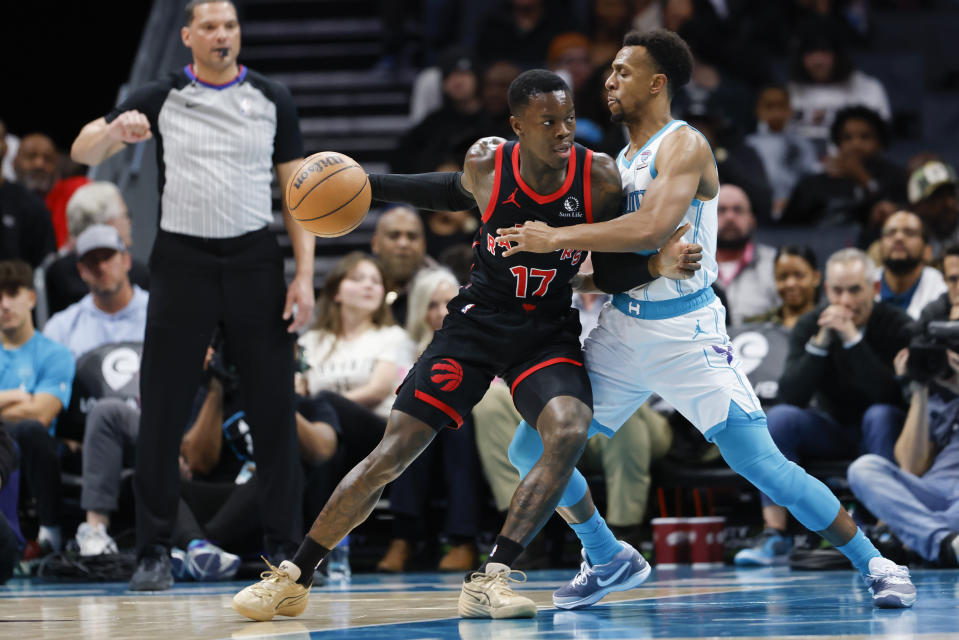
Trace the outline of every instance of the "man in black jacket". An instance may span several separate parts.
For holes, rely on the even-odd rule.
[[[779,397],[784,402],[768,411],[769,430],[777,446],[789,460],[841,459],[871,452],[893,461],[893,448],[905,416],[902,406],[902,391],[893,371],[894,356],[909,344],[912,328],[909,317],[900,309],[882,302],[875,302],[875,267],[871,259],[859,249],[843,249],[830,257],[826,265],[825,285],[828,301],[799,319],[791,334],[789,355],[779,384]],[[765,565],[785,562],[792,544],[785,536],[787,511],[762,495],[763,515],[766,528],[757,546],[740,551],[735,558],[736,565]]]

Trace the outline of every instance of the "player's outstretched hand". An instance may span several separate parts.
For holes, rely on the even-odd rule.
[[[137,110],[130,110],[122,113],[109,124],[109,135],[112,139],[129,144],[137,143],[150,139],[152,135],[150,124],[146,116]]]
[[[687,243],[682,240],[683,235],[691,228],[688,222],[676,229],[655,257],[651,259],[655,261],[655,270],[660,276],[675,280],[681,280],[690,278],[701,268],[702,246],[696,243]]]
[[[561,248],[554,245],[553,240],[555,229],[540,221],[528,221],[521,226],[509,228],[497,228],[498,237],[496,242],[505,241],[509,243],[509,249],[503,253],[503,257],[508,257],[522,251],[537,253],[548,253]]]

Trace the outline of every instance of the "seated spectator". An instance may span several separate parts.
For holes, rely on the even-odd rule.
[[[488,13],[483,23],[479,26],[476,50],[485,56],[493,55],[506,58],[524,70],[544,66],[549,44],[555,36],[569,30],[567,12],[548,10],[546,0],[500,0],[496,9]]]
[[[303,350],[303,359],[309,368],[299,376],[298,391],[303,395],[315,395],[322,391],[332,391],[375,414],[385,423],[395,398],[395,390],[413,361],[412,344],[404,329],[395,325],[385,298],[383,271],[374,259],[360,252],[353,252],[341,259],[329,274],[317,299],[317,319],[312,328],[300,337],[299,342]]]
[[[408,292],[409,285],[417,272],[424,267],[436,266],[436,261],[426,254],[425,234],[422,220],[415,210],[405,205],[395,205],[383,211],[377,222],[371,244],[371,252],[379,259],[384,276],[384,282],[387,292],[386,301],[396,322],[405,323]]]
[[[0,208],[3,212],[4,220],[3,232],[0,236],[0,260],[20,259],[35,268],[41,265],[45,258],[56,250],[55,236],[49,214],[42,200],[23,185],[8,181],[0,174]],[[6,154],[6,125],[0,120],[0,161]]]
[[[784,224],[807,226],[824,226],[842,224],[868,223],[873,205],[884,198],[902,202],[905,196],[906,174],[902,167],[882,157],[882,153],[888,144],[888,130],[886,124],[875,111],[862,106],[854,106],[839,110],[830,129],[832,141],[838,149],[837,153],[824,159],[824,172],[805,177],[795,186],[780,221]]]
[[[82,172],[76,172],[77,166],[68,158],[64,158],[50,137],[42,133],[33,133],[23,137],[14,160],[14,166],[18,182],[43,199],[50,214],[58,249],[68,241],[68,231],[66,217],[66,204],[76,189],[90,181]],[[70,168],[75,172],[64,176],[64,168]]]
[[[699,110],[685,113],[683,119],[704,135],[713,150],[721,182],[737,184],[748,196],[756,220],[766,221],[770,219],[771,203],[771,193],[760,157],[753,148],[745,144],[734,135],[730,134],[721,114],[717,112]]]
[[[901,391],[893,370],[893,358],[910,340],[910,318],[896,306],[874,301],[875,266],[864,252],[851,248],[840,250],[827,260],[825,274],[826,302],[801,317],[791,332],[789,352],[779,384],[779,396],[783,403],[770,408],[767,417],[770,435],[783,454],[790,461],[849,458],[862,453],[875,453],[888,460],[893,460],[893,448],[905,415],[900,403]],[[793,543],[786,537],[787,510],[762,495],[763,517],[766,527],[757,546],[741,550],[735,557],[736,564],[765,566],[785,562]]]
[[[880,252],[883,267],[880,272],[880,287],[878,299],[901,308],[913,319],[918,319],[924,307],[947,291],[941,272],[924,264],[932,257],[927,242],[927,233],[920,217],[910,211],[899,211],[887,219],[882,229]]]
[[[126,341],[142,342],[144,337],[148,296],[140,287],[131,284],[129,277],[131,258],[116,229],[107,225],[91,225],[77,238],[76,253],[79,257],[77,264],[79,275],[90,291],[80,301],[53,315],[44,326],[44,335],[69,348],[77,358],[103,344]]]
[[[401,572],[405,570],[417,541],[431,536],[423,528],[431,487],[444,487],[448,505],[443,530],[452,546],[440,560],[437,569],[441,571],[470,571],[477,563],[476,536],[479,530],[479,489],[480,465],[476,448],[474,427],[471,419],[467,419],[459,429],[444,429],[421,455],[390,486],[390,508],[394,515],[391,544],[377,566],[380,571]],[[432,339],[434,332],[440,329],[447,314],[447,305],[459,291],[459,283],[453,274],[444,269],[420,270],[411,289],[407,332],[416,345],[417,356],[423,351]],[[439,478],[433,470],[437,457],[443,464]]]
[[[79,301],[89,293],[89,287],[80,276],[75,248],[76,238],[90,225],[110,225],[116,229],[128,252],[133,247],[131,223],[126,205],[118,188],[110,182],[99,181],[80,187],[70,198],[66,211],[70,240],[58,256],[45,270],[46,293],[49,312],[53,314]],[[131,256],[130,279],[133,284],[145,290],[149,288],[149,272],[146,264]]]
[[[61,546],[60,519],[60,468],[56,443],[51,434],[57,415],[69,404],[75,365],[73,356],[68,349],[35,331],[31,313],[36,303],[32,269],[23,261],[1,261],[0,266],[0,355],[0,417],[6,430],[16,441],[20,450],[22,474],[31,493],[36,500],[40,527],[37,540],[42,552],[57,551]]]
[[[471,246],[472,240],[479,225],[479,213],[477,207],[471,209],[456,211],[424,211],[423,215],[425,219],[424,229],[427,254],[433,258],[439,258],[447,248],[459,245]],[[454,172],[463,171],[460,163],[451,159],[437,166],[435,170],[439,172]]]
[[[478,64],[468,51],[458,48],[446,51],[439,61],[442,78],[443,104],[400,137],[392,163],[393,168],[399,173],[414,173],[430,171],[435,165],[437,157],[443,157],[478,138],[490,134],[490,122],[479,93]]]
[[[771,219],[777,222],[781,217],[789,196],[800,179],[818,170],[818,161],[812,143],[795,131],[791,123],[793,113],[790,105],[788,90],[783,85],[769,85],[760,90],[756,102],[755,113],[757,121],[757,131],[745,137],[745,143],[754,149],[761,159],[772,194]]]
[[[774,271],[775,248],[754,241],[753,236],[756,226],[756,220],[746,193],[737,184],[722,183],[719,194],[716,262],[718,266],[718,281],[724,289],[729,303],[728,312],[728,321],[732,326],[742,323],[744,318],[763,312],[776,305],[777,299]]]
[[[621,47],[624,37],[631,28],[631,19],[634,13],[633,0],[591,0],[591,25],[589,30],[588,49],[588,63],[590,68],[607,67]],[[589,76],[589,71],[585,71],[585,75]]]
[[[791,330],[802,315],[813,310],[817,303],[821,276],[813,250],[809,246],[785,245],[778,249],[774,263],[774,277],[776,289],[781,304],[765,313],[745,318],[745,323],[772,322]]]
[[[908,198],[914,212],[921,217],[930,232],[929,242],[935,257],[939,257],[943,246],[948,243],[959,241],[959,198],[957,198],[957,176],[953,167],[939,160],[929,160],[913,171],[908,181]]]
[[[499,60],[489,65],[483,74],[480,93],[483,103],[483,108],[489,121],[489,130],[481,135],[488,136],[497,136],[508,140],[515,139],[516,135],[511,126],[509,120],[511,114],[508,102],[508,89],[513,80],[522,72],[515,64],[505,60]],[[456,156],[456,163],[461,163],[466,154],[465,150]],[[467,144],[474,142],[470,140]]]
[[[848,470],[848,479],[852,490],[865,507],[884,523],[907,547],[915,551],[926,561],[944,567],[959,567],[959,496],[955,489],[959,484],[959,433],[956,418],[959,413],[959,354],[950,349],[946,351],[948,367],[930,379],[913,374],[910,408],[901,433],[894,447],[895,463],[876,455],[865,455],[855,461]],[[928,306],[922,315],[924,322],[959,319],[959,247],[953,245],[945,250],[943,268],[950,290],[938,301]],[[910,351],[906,350],[896,357],[896,374],[905,376],[910,370]]]
[[[791,71],[792,79],[788,86],[799,133],[817,144],[817,155],[823,156],[828,136],[835,140],[835,135],[829,135],[835,119],[840,111],[854,105],[860,105],[875,113],[882,122],[888,123],[892,115],[886,91],[878,80],[855,69],[836,25],[827,19],[811,19],[801,25],[798,44]]]

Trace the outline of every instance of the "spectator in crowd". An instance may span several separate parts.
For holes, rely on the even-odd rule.
[[[800,179],[815,172],[818,166],[815,150],[811,142],[795,131],[791,123],[793,113],[790,104],[788,91],[784,85],[768,85],[760,90],[756,102],[755,113],[757,121],[757,130],[745,137],[745,143],[754,149],[760,158],[772,192],[772,205],[771,216],[774,221],[779,221],[791,192]]]
[[[90,291],[80,301],[53,315],[44,327],[44,334],[49,338],[69,348],[76,358],[104,344],[126,341],[143,342],[145,328],[148,294],[139,287],[130,283],[131,258],[116,229],[107,225],[91,225],[77,238],[76,252],[79,257],[77,265],[79,275]]]
[[[427,448],[390,486],[390,508],[394,515],[392,538],[388,551],[377,565],[378,570],[393,572],[405,571],[416,541],[429,536],[423,529],[428,501],[433,487],[444,487],[448,505],[442,531],[449,539],[451,547],[436,566],[441,571],[470,571],[477,563],[476,537],[479,530],[480,501],[479,492],[480,463],[478,457],[472,420],[468,418],[459,429],[445,429]],[[412,285],[407,331],[416,346],[417,356],[425,349],[447,315],[447,305],[459,291],[459,283],[452,273],[444,269],[427,269],[419,272]],[[437,457],[442,463],[442,471],[438,474],[433,470]]]
[[[80,300],[89,292],[88,285],[83,281],[78,268],[78,255],[75,249],[76,240],[90,225],[111,225],[116,229],[128,253],[133,244],[131,222],[126,204],[118,188],[111,182],[99,181],[79,187],[66,206],[66,215],[70,241],[57,257],[45,270],[46,295],[49,313],[53,314]],[[149,271],[146,264],[131,256],[130,279],[136,285],[145,290],[149,289]]]
[[[55,238],[49,214],[42,200],[21,184],[10,182],[0,174],[0,208],[3,212],[3,232],[0,236],[0,260],[21,259],[34,268],[40,266],[46,256],[55,251]],[[6,125],[0,120],[0,161],[6,156]]]
[[[848,469],[848,479],[853,492],[866,508],[887,525],[902,542],[928,562],[953,568],[959,565],[959,430],[959,354],[949,348],[946,352],[947,369],[938,371],[930,380],[921,375],[911,383],[910,409],[894,449],[895,463],[876,455],[865,455],[856,460]],[[950,289],[922,312],[923,322],[959,319],[959,246],[952,245],[944,251],[943,270]],[[907,349],[896,357],[896,373],[901,376],[908,374],[910,353]]]
[[[317,321],[299,340],[305,371],[297,375],[296,388],[299,395],[314,397],[320,394],[333,404],[339,424],[346,427],[339,433],[340,439],[366,443],[366,450],[355,444],[349,447],[351,455],[360,454],[355,463],[371,452],[383,435],[397,388],[414,360],[413,345],[405,331],[396,325],[386,300],[383,270],[376,260],[360,252],[352,252],[340,260],[327,276],[317,301]],[[348,549],[348,537],[339,544]]]
[[[547,64],[549,69],[559,74],[575,94],[582,91],[594,67],[590,59],[590,40],[583,34],[576,32],[567,32],[556,36],[551,42],[547,54]],[[617,44],[614,54],[618,49],[621,44]],[[608,63],[611,58],[603,61]],[[598,0],[602,2],[607,0]]]
[[[799,133],[817,143],[817,155],[823,155],[834,119],[840,111],[851,106],[860,105],[875,113],[883,122],[891,120],[891,111],[886,91],[877,79],[856,70],[835,24],[830,19],[810,19],[800,26],[796,51],[792,64],[792,79],[788,86]]]
[[[731,325],[740,324],[744,318],[764,312],[777,304],[777,294],[774,276],[774,262],[777,249],[755,241],[753,237],[756,227],[756,220],[747,194],[737,185],[726,182],[721,185],[718,206],[717,250],[718,280],[725,291],[729,304],[728,311]]]
[[[479,213],[475,206],[471,209],[456,211],[424,211],[423,215],[425,219],[424,230],[427,255],[433,258],[438,258],[448,247],[462,245],[470,246],[474,235],[479,225]],[[451,158],[436,167],[436,172],[453,172],[462,171],[462,165],[457,161]]]
[[[866,107],[854,106],[837,111],[830,130],[832,140],[838,152],[824,160],[822,173],[806,176],[794,188],[781,220],[783,224],[807,226],[867,223],[874,204],[883,199],[899,202],[904,201],[906,193],[906,173],[902,167],[884,158],[882,154],[888,143],[888,128],[877,112]]]
[[[606,68],[615,57],[622,45],[624,37],[631,27],[631,19],[634,13],[632,4],[632,0],[592,0],[591,21],[588,43],[588,62],[590,68]],[[588,76],[590,71],[584,71],[584,76]]]
[[[393,318],[398,322],[405,323],[408,292],[409,285],[417,272],[424,267],[436,266],[436,262],[426,254],[426,242],[422,220],[415,210],[405,205],[395,205],[385,210],[378,219],[371,243],[371,252],[381,261],[387,295],[387,303],[391,309]]]
[[[697,110],[685,113],[683,119],[704,135],[712,148],[717,164],[720,180],[724,183],[733,183],[740,187],[748,196],[755,218],[760,221],[770,221],[771,201],[771,192],[760,157],[753,148],[745,144],[725,126],[722,115],[717,112]]]
[[[275,560],[290,555],[302,530],[300,474],[287,462],[296,456],[293,380],[295,333],[312,315],[315,238],[289,216],[282,198],[280,204],[295,260],[295,276],[286,284],[283,254],[270,227],[274,220],[271,192],[274,168],[279,185],[285,185],[303,159],[303,144],[295,105],[286,87],[239,63],[240,24],[232,2],[189,2],[180,34],[193,62],[160,80],[135,89],[111,112],[86,124],[70,150],[75,161],[95,166],[132,144],[157,136],[160,200],[159,227],[151,254],[151,291],[141,369],[142,409],[135,474],[138,566],[129,586],[134,590],[164,590],[173,585],[169,556],[179,483],[176,461],[180,437],[178,426],[186,423],[202,371],[198,368],[216,326],[222,325],[236,366],[261,473],[270,480],[259,485],[258,503],[268,555]]]
[[[490,129],[485,135],[498,136],[508,140],[515,139],[516,135],[509,123],[510,111],[508,101],[508,87],[521,71],[515,64],[505,60],[498,60],[488,66],[483,75],[481,93],[484,109],[490,121]],[[455,156],[459,159],[465,157],[465,152]]]
[[[567,12],[551,10],[547,7],[547,0],[501,0],[498,7],[488,13],[483,23],[478,30],[477,49],[484,56],[505,57],[523,69],[543,67],[550,42],[555,36],[568,30]]]
[[[4,511],[0,511],[0,585],[5,584],[12,576],[19,561],[19,542],[16,531],[8,519]],[[16,446],[14,440],[0,424],[0,492],[6,490],[8,494],[14,487],[10,482],[13,474],[17,469],[18,464]]]
[[[821,278],[815,254],[810,247],[788,244],[778,248],[774,264],[774,276],[776,288],[781,304],[763,314],[745,318],[746,323],[771,322],[781,325],[787,329],[792,330],[801,316],[813,310],[817,303]]]
[[[880,252],[883,267],[880,272],[880,288],[878,299],[901,308],[913,319],[918,319],[924,307],[945,292],[947,287],[940,271],[925,265],[931,257],[931,251],[927,243],[927,232],[919,216],[909,211],[899,211],[887,219],[882,229]]]
[[[787,361],[779,383],[780,404],[770,408],[767,414],[770,435],[788,460],[842,459],[858,453],[875,453],[888,460],[893,460],[893,448],[905,415],[898,401],[901,391],[893,370],[893,359],[898,352],[908,345],[911,335],[910,318],[896,306],[874,301],[875,266],[865,252],[852,248],[838,251],[827,260],[825,278],[827,301],[800,318],[791,333]],[[791,539],[786,537],[787,510],[762,495],[763,517],[766,527],[756,547],[741,550],[734,558],[737,565],[769,565],[784,562],[792,546]]]
[[[0,416],[5,428],[16,441],[20,450],[23,477],[37,503],[39,526],[37,541],[43,551],[55,551],[61,548],[60,516],[60,469],[56,443],[51,435],[57,415],[69,404],[75,365],[73,356],[68,349],[35,331],[31,313],[36,303],[32,269],[21,260],[0,261],[0,351]]]
[[[698,115],[708,114],[716,118],[718,122],[717,128],[721,138],[728,144],[730,139],[737,138],[753,127],[752,108],[754,104],[754,97],[751,88],[722,68],[699,58],[695,58],[690,82],[678,89],[672,105],[672,113],[694,113]]]
[[[0,145],[6,144],[7,153],[5,157],[0,158],[0,167],[3,167],[0,171],[0,178],[7,181],[16,182],[16,174],[13,165],[13,160],[16,156],[19,147],[20,139],[8,131],[4,125],[0,130]],[[0,124],[2,124],[3,120],[0,120]]]
[[[59,154],[55,144],[50,137],[42,133],[31,133],[22,137],[17,153],[14,159],[14,168],[18,183],[37,195],[42,199],[49,193],[57,179],[57,175],[59,160]]]
[[[302,395],[315,395],[322,391],[333,391],[377,416],[384,427],[395,397],[395,390],[413,361],[412,344],[405,331],[396,325],[385,299],[384,272],[376,260],[360,252],[352,252],[339,261],[330,272],[317,299],[317,321],[299,340],[308,369],[298,377],[298,392]]]
[[[959,198],[957,198],[957,175],[952,166],[936,159],[925,162],[911,173],[908,183],[908,198],[914,212],[921,217],[930,232],[929,242],[935,256],[939,256],[944,243],[959,241]]]
[[[57,173],[63,177],[56,181],[45,197],[45,204],[50,212],[58,249],[62,249],[68,245],[72,239],[69,230],[67,215],[67,206],[74,193],[83,186],[92,182],[87,175],[88,167],[75,162],[67,155],[60,154],[60,168]]]
[[[479,79],[477,62],[469,52],[461,48],[454,48],[444,53],[439,62],[442,78],[443,104],[402,136],[398,142],[392,165],[400,173],[414,173],[433,170],[437,159],[451,154],[470,141],[489,133],[490,120],[484,108],[479,89]]]

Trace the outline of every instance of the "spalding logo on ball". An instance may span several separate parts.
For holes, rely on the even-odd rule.
[[[305,159],[296,170],[286,185],[286,198],[291,216],[303,227],[315,235],[323,237],[335,237],[345,235],[357,227],[364,219],[371,203],[371,190],[365,170],[353,159],[341,153],[327,151],[315,154]]]

